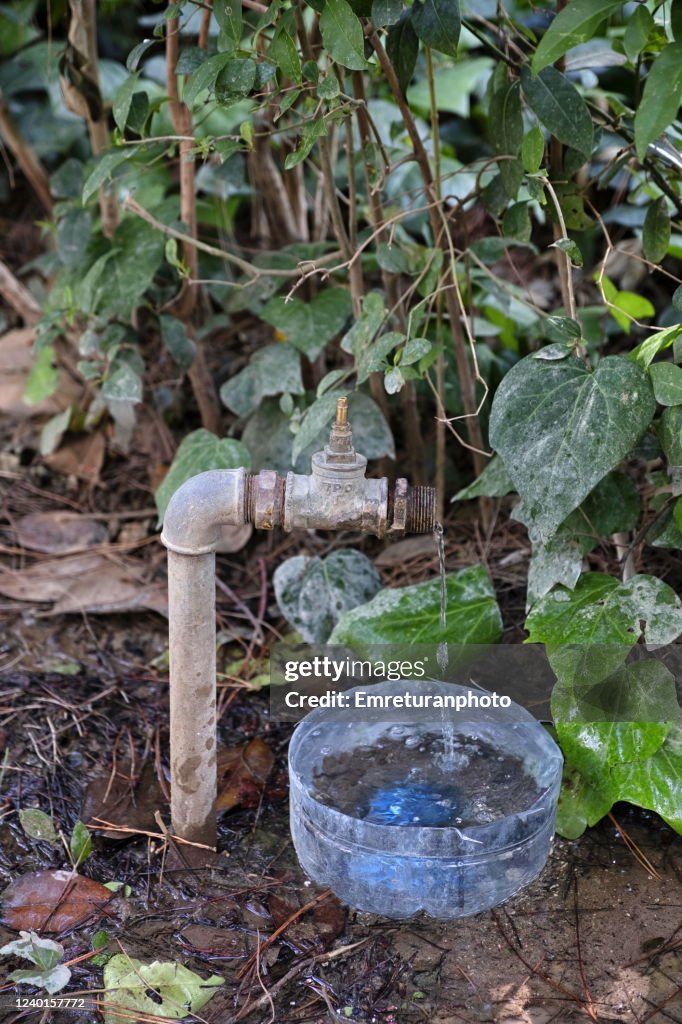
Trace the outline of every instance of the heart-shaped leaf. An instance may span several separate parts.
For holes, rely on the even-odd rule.
[[[107,1003],[111,1005],[111,1010],[105,1010],[105,1021],[109,1024],[119,1024],[122,1014],[127,1009],[133,1011],[132,1017],[137,1019],[139,1015],[177,1019],[196,1014],[212,998],[217,988],[225,982],[221,976],[213,975],[205,980],[181,964],[157,961],[147,964],[123,954],[118,954],[111,959],[104,968],[104,985]]]
[[[446,576],[447,606],[445,631],[440,629],[441,582],[438,578],[408,587],[383,589],[371,601],[348,612],[341,618],[328,642],[353,646],[371,644],[433,644],[442,641],[458,645],[496,643],[502,628],[501,617],[494,590],[483,566],[473,566]]]
[[[655,402],[650,380],[638,365],[622,357],[605,357],[594,371],[573,356],[558,360],[544,360],[529,356],[517,363],[504,378],[496,394],[490,416],[490,442],[502,458],[516,489],[524,501],[525,515],[543,541],[549,539],[570,512],[577,507],[603,477],[625,457],[646,429],[655,411]]]
[[[350,549],[338,549],[325,558],[298,556],[285,560],[276,570],[273,579],[275,594],[281,612],[306,643],[324,643],[334,627],[344,613],[370,600],[381,587],[380,577],[371,561],[360,552]]]

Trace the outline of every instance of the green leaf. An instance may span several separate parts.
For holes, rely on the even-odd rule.
[[[307,409],[301,423],[300,428],[294,439],[292,447],[292,458],[295,463],[302,451],[317,437],[320,432],[331,420],[335,413],[337,399],[346,395],[346,390],[328,392],[314,401],[312,405]]]
[[[262,319],[277,329],[280,339],[288,341],[311,360],[316,359],[327,343],[342,330],[349,318],[352,308],[352,303],[349,291],[342,288],[330,288],[319,292],[309,303],[295,298],[287,300],[281,296],[276,296],[269,300],[261,315]]]
[[[126,67],[128,71],[132,73],[137,71],[142,57],[152,46],[156,44],[159,40],[155,39],[146,39],[134,47],[130,52],[126,61]]]
[[[142,402],[143,390],[143,384],[141,378],[132,365],[126,360],[117,357],[112,363],[102,386],[101,396],[106,401],[123,401],[137,403]]]
[[[673,345],[682,332],[682,325],[673,325],[649,336],[629,354],[629,357],[645,369],[649,366],[657,354]]]
[[[9,942],[0,949],[0,955],[20,957],[32,963],[42,971],[49,971],[59,964],[64,955],[64,948],[60,943],[38,936],[36,932],[21,930],[19,939]]]
[[[92,198],[102,185],[110,179],[113,171],[124,162],[132,158],[135,154],[135,146],[119,150],[111,150],[103,154],[99,159],[94,169],[87,178],[83,187],[82,200],[85,205]]]
[[[324,8],[320,17],[319,26],[324,44],[331,57],[343,66],[353,70],[363,70],[367,68],[367,62],[364,55],[364,36],[361,23],[346,0],[325,0]]]
[[[640,160],[644,159],[649,145],[659,137],[675,118],[682,101],[682,39],[667,45],[656,58],[650,69],[645,82],[642,97],[635,114],[634,129],[636,152]]]
[[[650,12],[644,4],[639,4],[627,21],[623,41],[624,50],[631,63],[635,63],[643,49],[651,32],[655,25],[654,20]]]
[[[659,263],[666,255],[670,241],[671,231],[670,217],[665,196],[661,196],[649,204],[644,224],[642,241],[644,256],[653,263]]]
[[[275,571],[273,578],[274,591],[280,611],[289,624],[301,637],[306,644],[325,643],[336,624],[344,613],[370,600],[381,587],[381,579],[372,562],[358,550],[341,548],[324,557],[294,556],[281,563]]]
[[[614,802],[609,789],[609,780],[602,774],[601,780],[587,779],[573,766],[565,763],[561,790],[557,808],[556,829],[559,834],[567,839],[572,840],[579,838],[586,829],[598,823],[610,810]]]
[[[468,500],[482,496],[489,497],[502,497],[514,491],[514,486],[499,455],[495,455],[485,467],[477,479],[471,484],[458,492],[451,500],[455,501]]]
[[[501,617],[494,590],[483,566],[473,566],[446,576],[447,604],[446,625],[443,631],[440,626],[441,581],[437,579],[407,587],[382,589],[371,601],[344,614],[329,637],[329,644],[348,644],[354,648],[374,644],[394,644],[405,646],[420,643],[446,642],[453,645],[482,644],[495,643],[499,638],[502,626]]]
[[[62,264],[68,267],[77,265],[84,255],[90,240],[92,220],[89,210],[76,208],[68,210],[58,223],[56,239],[57,253]]]
[[[532,228],[528,204],[527,202],[519,202],[511,205],[504,213],[502,226],[505,237],[521,242],[528,242],[531,236]]]
[[[257,407],[263,397],[287,392],[293,394],[304,394],[304,389],[301,374],[300,354],[291,344],[279,343],[264,347],[253,354],[247,367],[227,380],[221,387],[220,396],[224,404],[239,416],[244,416]]]
[[[672,0],[670,12],[670,23],[674,39],[677,40],[682,40],[682,0]]]
[[[207,58],[203,62],[191,76],[185,85],[183,92],[183,100],[187,106],[192,107],[199,96],[207,90],[212,90],[218,76],[232,58],[232,54],[228,52],[221,52]]]
[[[386,51],[397,76],[402,92],[406,93],[414,74],[419,48],[419,40],[412,24],[411,11],[406,11],[401,17],[398,22],[389,28],[386,38]]]
[[[622,6],[622,0],[571,0],[568,4],[556,15],[541,40],[532,59],[532,70],[535,75],[548,65],[553,64],[570,49],[593,38],[604,20]]]
[[[104,967],[105,1006],[113,1006],[112,1010],[105,1010],[104,1016],[106,1024],[119,1024],[122,1012],[132,1011],[131,1016],[163,1017],[175,1020],[197,1014],[225,981],[220,976],[212,975],[206,980],[178,963],[165,963],[157,961],[147,964],[123,954],[116,954]]]
[[[546,336],[551,341],[559,343],[571,343],[581,338],[582,334],[582,328],[579,322],[569,317],[559,316],[550,316],[545,319],[543,323]]]
[[[583,256],[576,242],[569,238],[560,238],[549,246],[555,247],[566,254],[574,267],[579,268],[583,267]]]
[[[125,132],[127,122],[132,100],[137,84],[139,77],[139,72],[136,72],[126,77],[114,94],[112,101],[112,111],[115,123],[121,132]]]
[[[505,80],[503,85],[494,91],[490,99],[488,133],[494,152],[501,156],[518,156],[523,138],[523,123],[521,111],[520,86],[519,81],[509,82]],[[498,167],[507,194],[512,198],[516,196],[522,177],[521,168],[518,161],[500,160]]]
[[[666,406],[673,406],[682,405],[682,368],[671,363],[655,363],[649,370],[656,400],[660,404]]]
[[[217,75],[214,87],[216,98],[219,102],[228,104],[241,97],[247,96],[255,86],[257,67],[255,61],[247,57],[238,57],[230,60],[226,66]]]
[[[43,841],[61,850],[61,844],[51,817],[41,810],[34,808],[21,808],[19,812],[20,823],[25,833],[36,840]]]
[[[399,365],[403,367],[412,365],[417,362],[430,353],[433,347],[433,343],[425,338],[411,338],[400,352]]]
[[[373,0],[371,11],[371,17],[376,27],[383,28],[394,24],[399,21],[403,10],[403,0]]]
[[[302,134],[300,143],[296,150],[287,154],[284,165],[286,170],[291,169],[302,162],[310,153],[314,144],[319,137],[326,136],[327,132],[327,128],[324,118],[317,118],[305,123],[302,128]]]
[[[424,45],[452,57],[456,57],[461,27],[461,18],[459,0],[415,0],[412,9],[412,24],[417,35]]]
[[[237,47],[241,40],[243,28],[242,7],[241,0],[216,0],[213,6],[213,11],[222,36]]]
[[[49,177],[50,191],[55,199],[78,198],[82,195],[84,179],[84,165],[80,160],[70,157],[62,163],[56,171]]]
[[[192,364],[196,353],[196,346],[187,335],[184,324],[179,318],[163,314],[158,317],[163,342],[178,366],[183,372],[187,371]]]
[[[323,78],[320,82],[317,89],[317,94],[320,99],[333,99],[340,93],[340,85],[338,80],[334,74],[330,74]]]
[[[36,405],[53,394],[57,389],[59,381],[59,374],[54,364],[56,356],[54,345],[44,345],[36,353],[34,362],[27,379],[23,400],[27,405]]]
[[[553,67],[546,67],[537,76],[533,76],[528,66],[524,65],[521,70],[521,80],[523,92],[530,107],[547,130],[565,145],[575,149],[585,157],[589,157],[592,149],[593,135],[592,119],[584,100],[574,85]]]
[[[89,857],[92,852],[93,848],[92,838],[89,829],[80,821],[76,821],[70,840],[70,852],[74,868],[79,866]]]
[[[493,61],[487,57],[476,57],[470,58],[460,57],[455,63],[447,62],[443,65],[437,64],[434,73],[434,81],[436,97],[437,110],[455,114],[465,119],[469,119],[473,96],[494,66]],[[411,106],[427,117],[430,109],[430,93],[429,84],[425,76],[419,76],[417,80],[410,88],[407,97]]]
[[[665,454],[669,467],[682,467],[682,406],[675,405],[665,408],[661,418],[659,432],[661,445]]]
[[[678,726],[671,731],[662,745],[651,758],[633,763],[624,763],[613,767],[611,774],[613,787],[618,799],[625,800],[658,813],[677,833],[682,833],[682,803],[679,798],[682,787],[682,729]]]
[[[535,173],[540,169],[544,155],[545,141],[541,130],[536,124],[524,135],[521,146],[521,158],[524,169],[527,173]]]
[[[682,603],[673,589],[661,580],[648,575],[637,575],[624,582],[601,573],[593,572],[583,575],[573,591],[562,588],[553,591],[542,598],[531,611],[526,621],[529,642],[563,646],[577,644],[633,646],[643,634],[648,645],[673,643],[682,631]]]
[[[603,358],[594,372],[573,356],[557,361],[540,359],[532,354],[517,363],[505,376],[496,393],[490,416],[490,443],[502,458],[516,489],[523,499],[526,513],[542,540],[548,540],[571,511],[578,506],[602,478],[627,455],[647,427],[655,411],[655,402],[650,382],[645,372],[629,360],[615,356]]]
[[[169,501],[175,491],[187,480],[201,472],[218,469],[250,468],[250,458],[249,453],[243,444],[232,439],[221,439],[204,428],[192,432],[184,438],[162,483],[155,493],[155,499],[161,523]]]
[[[301,61],[296,46],[292,37],[285,28],[281,27],[276,32],[268,49],[268,55],[278,66],[285,77],[296,83],[302,82]]]
[[[575,587],[581,573],[583,553],[580,543],[568,530],[560,529],[552,538],[545,543],[538,541],[533,542],[531,556],[528,569],[527,590],[527,607],[532,607],[537,600],[549,592],[555,585],[560,584],[571,590]]]

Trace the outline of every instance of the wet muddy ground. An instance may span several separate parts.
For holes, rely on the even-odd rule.
[[[139,827],[155,835],[99,836],[80,873],[102,882],[119,881],[130,887],[129,895],[118,895],[101,915],[57,935],[71,960],[90,952],[93,933],[105,930],[111,950],[142,959],[176,960],[205,977],[219,973],[226,982],[197,1018],[217,1024],[246,1020],[252,1024],[344,1021],[390,1024],[478,1022],[544,1022],[570,1020],[682,1022],[682,841],[654,816],[618,806],[615,818],[655,867],[658,878],[637,863],[612,822],[604,823],[576,842],[557,841],[545,872],[532,886],[495,911],[459,922],[443,923],[423,918],[401,923],[349,910],[308,882],[298,867],[288,834],[285,763],[288,728],[270,722],[266,696],[233,689],[220,721],[220,739],[225,747],[238,747],[258,736],[275,755],[265,787],[221,816],[219,861],[215,868],[184,868],[170,854],[153,811],[169,821],[164,799],[167,732],[167,681],[162,671],[108,676],[85,668],[77,675],[10,670],[0,675],[1,740],[6,750],[0,810],[0,887],[30,871],[69,867],[64,853],[26,836],[18,821],[18,808],[41,807],[67,834],[78,817],[89,817],[83,803],[97,775],[109,780],[114,763],[123,782],[128,818],[137,807]],[[133,643],[110,624],[96,624],[90,650],[121,662]],[[102,969],[87,959],[74,966],[71,987],[93,994],[102,986]],[[63,1012],[16,1012],[5,1006],[1,1020],[100,1020],[94,1011],[76,1018]],[[0,945],[16,937],[16,931],[0,926]]]
[[[163,551],[156,540],[150,490],[132,456],[125,464],[110,464],[96,490],[84,490],[61,476],[40,476],[14,458],[0,473],[3,521],[0,539],[0,567],[19,571],[53,557],[23,549],[16,523],[23,515],[59,509],[96,516],[107,526],[98,550],[107,564],[127,566],[125,587],[120,572],[109,583],[132,609],[125,616],[108,608],[57,615],[38,590],[23,599],[0,597],[0,889],[29,872],[70,867],[65,851],[28,837],[20,825],[19,809],[42,808],[68,836],[76,820],[98,817],[134,831],[95,831],[94,851],[79,870],[85,877],[126,885],[99,915],[55,934],[73,963],[71,988],[102,999],[102,965],[94,963],[91,941],[97,931],[107,932],[107,952],[124,952],[143,961],[178,961],[205,977],[219,973],[226,982],[196,1018],[214,1024],[294,1024],[351,1021],[361,1024],[488,1024],[547,1024],[551,1021],[619,1021],[625,1024],[682,1024],[682,840],[653,815],[618,805],[614,818],[655,868],[655,875],[637,862],[613,821],[607,820],[575,843],[558,840],[542,877],[503,907],[461,922],[393,921],[351,911],[307,881],[299,868],[289,839],[286,758],[290,728],[270,720],[267,692],[247,688],[267,666],[267,648],[281,627],[269,584],[275,567],[286,556],[357,544],[356,535],[254,537],[246,549],[219,559],[218,622],[221,632],[220,739],[224,748],[219,862],[214,868],[187,867],[162,830],[168,826],[166,622],[161,615],[135,606],[133,580],[162,596],[165,586]],[[489,568],[502,608],[507,643],[521,638],[528,545],[523,529],[501,517],[485,536],[466,508],[446,526],[448,570],[481,561]],[[394,546],[363,540],[386,585],[404,585],[437,573],[437,558],[431,538],[416,537]],[[18,991],[2,981],[20,961],[0,960],[0,1021],[102,1021],[94,1010],[78,1017],[59,1011],[14,1010],[7,1002]],[[682,562],[666,552],[665,564],[646,566],[680,585]],[[0,945],[17,937],[17,930],[0,923]],[[615,570],[596,552],[593,567]]]

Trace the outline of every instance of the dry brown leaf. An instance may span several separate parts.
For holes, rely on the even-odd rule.
[[[30,514],[18,520],[14,526],[18,543],[24,548],[49,554],[69,554],[86,550],[90,547],[102,544],[107,541],[107,530],[105,525],[98,521],[72,512],[58,511]]]
[[[34,362],[33,347],[35,339],[35,331],[29,327],[10,331],[0,338],[0,414],[5,414],[15,419],[25,419],[42,416],[50,416],[62,411],[74,402],[81,395],[82,389],[67,372],[60,370],[58,390],[51,397],[35,405],[29,405],[23,401],[28,376]]]
[[[167,617],[167,591],[163,583],[147,583],[142,580],[143,567],[127,559],[119,558],[115,561],[102,554],[91,553],[46,560],[21,570],[5,569],[0,572],[0,594],[17,600],[38,603],[55,602],[46,615],[87,612],[94,614],[132,611],[145,607]]]
[[[111,904],[113,894],[104,885],[85,877],[65,870],[29,872],[14,879],[1,895],[0,921],[7,927],[16,930],[31,930],[49,932],[59,932],[77,925],[94,915],[100,916],[104,908]]]
[[[257,806],[260,802],[265,784],[274,764],[274,756],[268,744],[260,738],[254,738],[243,746],[218,750],[218,788],[217,809],[222,812],[238,806],[247,807]]]
[[[57,451],[45,457],[44,462],[51,470],[66,475],[70,475],[94,483],[98,481],[106,452],[106,442],[102,431],[97,431],[91,434],[80,436],[63,443]]]
[[[330,895],[312,908],[286,928],[282,935],[282,941],[293,947],[296,952],[303,952],[314,948],[324,951],[328,950],[334,941],[346,928],[346,912],[340,901],[334,896]],[[273,893],[269,899],[269,906],[275,927],[281,927],[299,910],[304,900],[294,904]]]
[[[147,762],[135,783],[130,782],[130,765],[122,765],[111,780],[110,773],[95,778],[88,784],[80,817],[83,822],[96,828],[107,838],[119,841],[130,840],[131,834],[103,828],[96,819],[104,820],[111,824],[142,831],[159,831],[154,812],[159,811],[164,813],[167,807],[167,801],[160,787],[154,765]]]

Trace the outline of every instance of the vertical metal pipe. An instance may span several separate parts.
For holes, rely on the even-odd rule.
[[[171,814],[173,831],[186,840],[216,846],[216,666],[215,599],[215,554],[211,552],[195,555],[181,554],[168,550],[169,615],[171,778]]]

